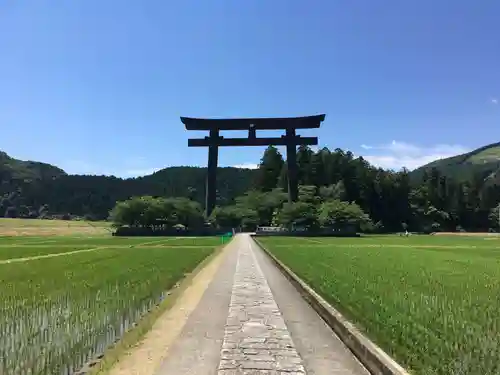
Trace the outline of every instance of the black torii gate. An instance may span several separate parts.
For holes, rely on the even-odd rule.
[[[297,145],[318,145],[318,137],[302,137],[296,134],[296,129],[308,129],[319,128],[321,123],[325,118],[325,114],[312,116],[283,118],[252,118],[230,119],[206,119],[181,117],[181,121],[185,126],[186,130],[209,131],[209,135],[201,139],[188,139],[188,147],[208,147],[208,165],[206,185],[206,216],[210,216],[216,204],[216,174],[218,162],[218,147],[225,146],[267,146],[271,145],[278,146],[286,146],[287,152],[288,186],[289,201],[293,202],[298,200],[298,176],[296,156]],[[248,130],[248,138],[225,138],[219,135],[219,131]],[[256,130],[285,130],[286,134],[279,137],[267,137],[257,138]]]

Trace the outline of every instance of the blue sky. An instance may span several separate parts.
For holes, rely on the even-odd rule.
[[[383,167],[413,167],[439,157],[447,156],[500,140],[500,2],[493,0],[423,0],[419,1],[357,0],[296,1],[292,0],[201,0],[197,1],[67,0],[14,1],[0,0],[0,149],[15,157],[53,163],[72,173],[89,173],[131,176],[174,165],[205,165],[207,150],[187,148],[187,137],[198,135],[185,132],[179,116],[210,117],[294,116],[326,113],[327,117],[318,133],[321,145],[348,149]],[[258,163],[263,150],[259,148],[226,148],[220,154],[221,165],[250,165]]]

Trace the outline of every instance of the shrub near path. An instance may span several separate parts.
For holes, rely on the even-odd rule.
[[[267,248],[344,314],[402,365],[417,374],[472,374],[491,375],[500,373],[500,315],[500,248],[483,239],[442,238],[426,237],[404,238],[380,237],[355,239],[329,239],[267,238],[259,239]]]

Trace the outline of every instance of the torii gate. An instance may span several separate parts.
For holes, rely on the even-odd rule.
[[[210,216],[216,204],[216,174],[218,162],[218,147],[229,146],[278,146],[283,145],[287,148],[288,189],[289,201],[293,202],[298,200],[298,176],[296,156],[297,146],[302,145],[318,145],[318,137],[302,137],[296,134],[296,129],[308,129],[319,128],[321,123],[325,118],[325,114],[312,116],[283,118],[251,118],[229,119],[206,119],[181,117],[181,121],[185,126],[186,130],[209,131],[209,135],[201,139],[188,139],[188,147],[208,147],[208,166],[206,184],[206,216]],[[219,131],[248,130],[248,138],[225,138],[219,135]],[[256,130],[284,130],[286,134],[279,137],[267,137],[257,138]]]

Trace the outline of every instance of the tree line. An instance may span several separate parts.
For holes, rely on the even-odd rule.
[[[43,165],[44,169],[49,169],[48,165],[33,162],[27,171],[25,164],[15,163],[8,159],[9,163],[3,164],[0,153],[0,217],[41,218],[69,219],[77,217],[92,220],[106,220],[117,201],[123,201],[135,196],[178,197],[183,197],[201,203],[204,199],[206,172],[205,168],[195,167],[169,167],[147,176],[124,179],[112,176],[82,175],[69,175],[54,166],[50,174],[40,170],[39,165]],[[255,171],[246,169],[230,168],[218,168],[217,203],[222,206],[233,202],[235,197],[241,195],[251,187],[254,179]]]
[[[324,148],[316,152],[307,147],[299,147],[297,154],[299,174],[299,202],[287,203],[287,174],[286,163],[277,148],[269,147],[265,151],[247,192],[236,197],[220,201],[209,220],[210,225],[222,227],[247,227],[278,225],[288,227],[323,228],[354,228],[368,232],[391,232],[405,230],[420,232],[449,231],[499,231],[500,187],[481,173],[474,174],[470,180],[456,180],[441,174],[437,168],[426,169],[418,180],[412,179],[411,173],[405,169],[398,171],[386,170],[372,166],[361,157],[356,157],[350,152],[339,149],[332,151]],[[111,217],[119,225],[181,225],[186,226],[201,225],[203,208],[198,199],[167,199],[163,197],[138,197],[118,203]],[[136,212],[137,221],[117,219],[119,211],[134,204],[143,209]],[[186,220],[185,213],[190,211],[191,221]]]

